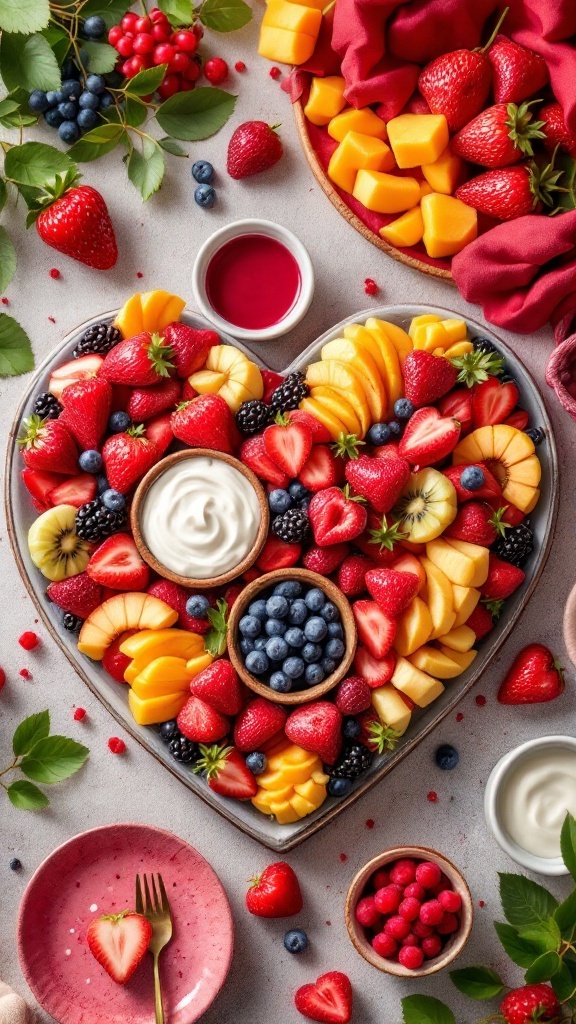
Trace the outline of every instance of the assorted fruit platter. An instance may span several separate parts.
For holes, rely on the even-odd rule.
[[[482,672],[518,617],[541,572],[551,543],[557,502],[556,453],[547,413],[529,375],[515,356],[487,331],[446,311],[402,305],[355,315],[316,341],[282,375],[265,368],[244,347],[215,332],[177,297],[159,290],[132,296],[118,313],[101,316],[69,335],[39,371],[18,412],[6,472],[9,531],[21,573],[45,621],[81,676],[123,725],[194,791],[240,828],[275,850],[290,849],[379,780],[449,712]],[[251,513],[238,530],[238,499]],[[254,540],[263,521],[267,528],[260,544]],[[254,487],[253,500],[237,487]]]

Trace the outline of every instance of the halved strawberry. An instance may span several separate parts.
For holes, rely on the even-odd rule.
[[[163,455],[174,439],[174,435],[171,426],[171,414],[165,413],[152,418],[145,423],[144,436],[154,444],[158,452],[159,456]]]
[[[305,424],[289,420],[285,415],[278,413],[274,422],[264,430],[263,437],[266,452],[270,459],[290,478],[298,477],[309,457],[313,442],[313,435],[311,429]]]
[[[498,482],[485,463],[478,463],[476,464],[471,464],[482,470],[485,479],[483,485],[476,490],[472,491],[462,486],[461,481],[462,472],[468,467],[464,465],[454,466],[447,467],[442,471],[451,481],[455,488],[458,500],[461,503],[470,500],[479,500],[483,499],[491,503],[494,501],[498,502],[498,506],[502,504],[502,494],[500,486]]]
[[[314,984],[305,984],[298,989],[295,995],[295,1007],[303,1016],[314,1021],[330,1022],[330,1024],[348,1024],[351,1018],[353,997],[351,984],[347,976],[341,972],[333,971],[320,976]]]
[[[394,670],[396,662],[396,656],[394,652],[390,650],[383,658],[377,659],[368,651],[366,647],[359,645],[356,650],[354,661],[354,671],[366,680],[371,688],[377,688],[386,684],[391,680]]]
[[[50,503],[54,506],[63,504],[72,505],[79,508],[84,504],[93,500],[96,494],[97,488],[97,483],[96,478],[91,474],[83,473],[76,476],[67,478],[50,491],[49,496]]]
[[[85,570],[93,580],[112,589],[125,591],[146,589],[149,579],[149,568],[143,561],[131,536],[125,533],[116,533],[102,542],[92,555]]]
[[[516,409],[505,421],[506,425],[512,426],[521,431],[525,430],[529,422],[529,415],[524,409]]]
[[[177,717],[178,729],[191,741],[201,743],[212,743],[224,738],[230,732],[230,722],[226,717],[198,697],[191,695]]]
[[[97,376],[104,361],[102,356],[95,354],[90,354],[67,362],[56,368],[52,373],[49,380],[48,389],[59,400],[65,387],[82,380],[86,380]]]
[[[147,951],[153,934],[153,929],[147,918],[130,910],[125,910],[116,914],[104,915],[90,922],[86,934],[86,940],[91,953],[116,983],[125,984],[133,974]]]
[[[359,639],[367,648],[374,658],[381,659],[388,653],[392,646],[396,634],[397,624],[386,615],[375,601],[360,600],[351,605],[356,624]]]
[[[490,377],[485,381],[474,386],[472,398],[474,428],[478,428],[485,425],[492,425],[504,423],[517,405],[519,397],[518,387],[511,381],[502,384],[498,378]]]
[[[298,474],[298,479],[305,487],[314,492],[333,486],[339,481],[338,464],[328,445],[317,445],[312,446],[308,459]]]
[[[195,774],[206,773],[209,788],[222,795],[240,800],[248,800],[256,795],[258,787],[256,779],[247,767],[244,759],[236,748],[216,745],[208,746],[201,744],[199,749],[201,756],[195,765],[193,770]]]
[[[332,441],[332,437],[327,428],[311,415],[303,410],[297,409],[288,411],[286,415],[290,421],[298,422],[308,426],[311,430],[313,435],[313,443],[316,444],[328,443]]]
[[[301,545],[293,543],[287,543],[270,534],[267,539],[255,565],[264,572],[269,572],[281,568],[287,568],[297,564],[299,560],[301,552]]]
[[[62,581],[49,583],[46,593],[50,600],[65,611],[85,620],[91,613],[104,599],[101,585],[92,579],[85,571]]]
[[[390,568],[372,569],[366,573],[366,585],[371,596],[389,618],[396,619],[409,605],[420,589],[420,577],[412,573]]]
[[[279,488],[285,488],[290,480],[290,476],[274,462],[268,453],[265,445],[263,435],[257,435],[248,438],[242,443],[239,454],[240,460],[251,469],[259,478],[270,482]]]
[[[457,444],[460,436],[460,423],[451,417],[443,417],[437,408],[432,406],[425,406],[415,412],[407,424],[399,446],[399,454],[408,460],[412,465],[429,466],[441,460],[453,451]]]
[[[488,576],[485,582],[480,588],[482,595],[490,600],[503,600],[510,596],[522,583],[525,578],[525,572],[520,568],[502,560],[490,552],[489,559],[489,569]]]
[[[34,500],[40,507],[43,512],[53,506],[49,496],[52,490],[66,479],[70,479],[59,474],[46,471],[24,468],[21,474],[22,480],[26,488]]]
[[[521,512],[517,507],[510,503],[505,505],[505,510],[502,516],[502,522],[512,526],[519,525],[526,518],[525,513]],[[497,511],[502,505],[503,499],[489,499],[488,502],[494,511]]]
[[[447,416],[452,417],[460,422],[461,426],[461,436],[466,435],[472,428],[473,422],[472,397],[470,389],[466,388],[458,388],[441,398],[438,402],[438,408],[442,416]]]

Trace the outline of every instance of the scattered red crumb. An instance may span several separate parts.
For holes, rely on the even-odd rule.
[[[477,706],[481,707],[485,706],[487,702],[487,698],[483,695],[477,695],[475,698],[475,702]]]
[[[340,860],[343,864],[344,863],[348,860],[348,855],[345,853],[341,853],[340,856]]]
[[[31,679],[32,675],[30,671],[26,668],[22,668],[19,672],[20,676],[25,679]]]
[[[279,68],[275,66],[274,66],[270,69],[269,73],[270,77],[276,80],[281,76],[281,72]]]
[[[375,823],[373,819],[367,819],[365,823],[365,826],[369,829],[373,829],[375,825]]]
[[[52,323],[54,324],[56,323],[56,319],[52,316],[48,316],[48,320]]]
[[[438,802],[438,794],[434,791],[430,791],[427,795],[427,800],[432,803],[434,803]]]
[[[242,73],[246,71],[246,64],[242,61],[240,60],[235,63],[234,67],[237,72]]]
[[[331,926],[331,921],[327,920],[326,923],[327,926]]]
[[[460,712],[456,714],[456,720],[457,722],[461,722],[464,718],[464,714],[461,712]]]
[[[6,678],[5,671],[0,667],[0,692],[5,684],[6,680]]]
[[[120,754],[124,753],[126,749],[126,745],[124,741],[120,738],[116,737],[111,737],[108,741],[108,747],[111,752],[115,754]]]
[[[30,651],[39,646],[41,642],[40,638],[32,631],[25,631],[19,638],[18,643],[24,650]]]
[[[8,306],[9,304],[9,299],[6,297],[2,297],[1,301],[3,305]]]
[[[378,291],[378,286],[374,280],[370,278],[366,278],[364,284],[364,290],[367,295],[376,295]]]
[[[485,901],[483,900],[479,900],[478,902],[478,906],[481,908],[483,908],[485,905]]]
[[[61,274],[60,270],[56,268],[52,268],[49,272],[50,277],[55,280],[60,278]]]
[[[143,278],[143,273],[139,271],[136,274],[137,278],[139,279]]]
[[[79,721],[83,720],[86,716],[87,713],[85,709],[79,707],[75,709],[73,716],[74,720]]]

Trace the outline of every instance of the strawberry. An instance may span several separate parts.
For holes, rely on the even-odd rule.
[[[293,869],[285,862],[273,862],[265,868],[261,875],[252,879],[246,895],[246,905],[249,912],[255,916],[269,918],[289,917],[300,913],[303,907],[303,899],[298,879]]]
[[[539,984],[526,985],[508,992],[501,1003],[500,1011],[506,1024],[530,1024],[534,1021],[542,1022],[556,1020],[560,1020],[562,1016],[562,1009],[555,994],[548,984],[537,983]]]
[[[352,716],[360,713],[368,709],[371,705],[371,689],[367,681],[360,676],[350,676],[340,682],[336,691],[335,698],[335,702],[337,707],[342,714],[346,716]]]
[[[314,537],[315,543],[322,547],[351,540],[359,536],[365,528],[367,521],[367,512],[357,499],[350,498],[347,486],[343,491],[336,487],[332,487],[316,493],[311,500],[308,510],[308,514]]]
[[[502,600],[510,596],[521,584],[524,580],[525,574],[522,569],[498,558],[490,552],[489,559],[489,569],[488,576],[484,584],[479,588],[483,596],[491,600]]]
[[[190,384],[188,380],[185,380],[182,385],[182,389],[181,396],[182,401],[188,401],[194,398],[198,397],[199,392]]]
[[[366,590],[366,573],[375,567],[374,560],[363,554],[354,554],[347,557],[342,563],[339,569],[337,579],[340,590],[347,596],[355,596],[360,594]]]
[[[504,536],[506,527],[502,523],[503,508],[496,512],[486,503],[471,500],[460,506],[454,520],[445,530],[445,535],[460,540],[487,547],[494,543],[498,536]]]
[[[247,767],[244,759],[236,748],[229,746],[222,746],[217,744],[210,746],[200,744],[199,750],[201,755],[193,769],[194,774],[206,773],[209,788],[215,792],[225,796],[240,800],[249,800],[256,795],[258,787],[256,779]]]
[[[240,448],[239,457],[242,462],[254,471],[259,478],[267,481],[280,488],[284,488],[288,485],[290,477],[273,462],[266,450],[263,435],[256,435],[245,440]]]
[[[96,496],[97,486],[96,478],[92,474],[82,473],[76,476],[67,478],[58,484],[49,494],[50,507],[63,504],[72,505],[78,508],[90,501]]]
[[[34,414],[24,420],[24,432],[18,439],[24,464],[30,469],[53,472],[56,467],[61,475],[74,476],[78,471],[78,455],[74,439],[66,427],[59,419],[45,420]]]
[[[525,430],[529,422],[529,415],[524,409],[517,409],[504,421],[507,425],[512,426],[519,430]]]
[[[385,657],[391,649],[396,633],[397,624],[385,614],[376,602],[368,600],[358,600],[352,605],[352,609],[357,629],[359,641],[363,644],[374,658],[381,659]]]
[[[477,642],[481,640],[493,630],[494,626],[494,620],[487,607],[483,603],[479,603],[467,619],[466,624],[475,633]]]
[[[98,375],[104,360],[102,356],[96,354],[92,354],[73,359],[60,365],[51,373],[47,390],[59,400],[65,387],[80,380],[89,379]]]
[[[460,437],[460,424],[451,417],[442,417],[438,409],[433,406],[426,406],[417,410],[408,422],[399,446],[400,455],[406,458],[412,465],[421,467],[428,466],[440,461],[453,451],[457,444]]]
[[[243,752],[251,752],[260,749],[264,743],[280,732],[284,727],[287,716],[286,711],[280,706],[262,697],[256,697],[247,704],[237,715],[234,729],[234,743]]]
[[[172,581],[162,579],[154,581],[147,589],[148,593],[163,601],[178,612],[177,626],[195,633],[204,634],[210,629],[211,625],[208,618],[198,619],[186,613],[186,603],[190,595],[189,591]]]
[[[332,437],[326,427],[317,420],[310,414],[301,409],[287,410],[286,415],[290,421],[303,423],[311,429],[313,436],[313,441],[314,445],[328,443],[332,441]]]
[[[229,612],[244,589],[244,584],[240,583],[238,584],[232,584],[225,589],[224,600],[226,604]]]
[[[333,545],[327,548],[315,546],[311,547],[306,553],[303,558],[303,564],[308,570],[317,572],[322,575],[327,576],[334,572],[348,555],[350,550],[347,544],[342,543]]]
[[[33,499],[40,507],[43,512],[52,506],[49,494],[65,480],[63,476],[57,473],[43,471],[26,468],[21,473],[22,480],[26,488]]]
[[[434,402],[452,389],[456,381],[457,371],[450,361],[442,357],[436,357],[423,350],[414,350],[408,354],[404,362],[403,371],[406,397],[417,407],[428,405]]]
[[[160,383],[162,379],[168,377],[173,368],[172,357],[172,350],[165,342],[162,336],[144,331],[137,335],[120,342],[106,355],[99,374],[112,384],[139,386],[149,386]]]
[[[116,983],[124,984],[129,980],[147,952],[154,931],[150,923],[145,917],[130,910],[125,910],[117,914],[104,915],[91,921],[86,932],[86,942],[93,956]]]
[[[123,385],[112,385],[112,399],[111,412],[120,411],[118,410],[126,411],[129,400],[133,390],[130,386],[122,384]]]
[[[183,380],[204,366],[211,348],[221,344],[220,338],[217,333],[211,330],[199,330],[179,322],[171,322],[164,331],[164,341],[172,350],[172,359],[177,375]]]
[[[314,492],[333,486],[338,483],[340,478],[339,467],[333,454],[327,445],[316,444],[312,448],[308,458],[298,475],[298,479],[305,487]]]
[[[312,449],[313,437],[312,432],[306,424],[290,421],[282,413],[278,413],[275,418],[275,422],[265,429],[263,435],[265,449],[268,456],[289,478],[297,477],[305,464]]]
[[[124,674],[127,668],[132,662],[132,658],[122,653],[120,648],[124,641],[136,631],[132,629],[124,632],[111,643],[106,650],[102,659],[101,664],[104,669],[114,680],[120,684],[125,684]]]
[[[397,731],[381,721],[375,710],[371,708],[362,714],[358,719],[361,726],[361,732],[357,741],[375,753],[381,754],[385,752],[394,750],[400,737]],[[406,706],[411,709],[415,706],[402,692],[400,695]]]
[[[358,458],[352,459],[346,464],[345,475],[348,482],[354,490],[367,500],[375,511],[381,513],[388,512],[396,503],[410,476],[410,468],[408,462],[402,457],[381,457],[375,458],[361,454]]]
[[[496,501],[498,508],[502,502],[502,493],[499,483],[484,463],[477,463],[472,465],[480,469],[484,475],[484,484],[478,489],[473,491],[466,488],[461,484],[461,477],[464,470],[469,467],[465,465],[453,466],[448,467],[442,471],[454,485],[459,503],[471,500],[477,500],[484,499],[490,502]]]
[[[474,386],[472,398],[474,428],[503,423],[515,407],[519,398],[519,392],[517,386],[511,380],[503,384],[495,377],[490,377],[485,381]]]
[[[228,405],[219,394],[206,394],[187,402],[181,403],[171,417],[171,427],[175,437],[193,447],[200,447],[232,454],[233,450],[232,439],[233,419]]]
[[[553,197],[558,188],[557,182],[562,172],[554,171],[551,163],[544,168],[540,168],[532,161],[516,166],[490,170],[470,179],[456,189],[455,196],[479,212],[499,220],[505,221],[541,211],[543,205],[551,207],[554,201]]]
[[[352,1015],[352,986],[347,976],[341,972],[333,971],[318,977],[315,983],[305,984],[298,989],[295,995],[295,1006],[302,1015],[313,1021],[325,1022],[325,1024],[348,1024]]]
[[[112,386],[99,376],[76,382],[65,387],[60,398],[63,409],[59,419],[64,424],[75,439],[81,450],[98,449],[106,430],[112,404]]]
[[[192,694],[187,700],[177,718],[177,724],[180,731],[191,741],[199,743],[213,743],[224,738],[230,732],[230,721],[206,702]]]
[[[172,410],[179,400],[181,395],[181,386],[180,381],[168,378],[153,386],[135,388],[131,393],[125,410],[134,422],[144,422],[169,409]]]
[[[407,535],[401,532],[399,522],[388,521],[386,516],[379,516],[374,512],[370,512],[367,521],[367,530],[354,540],[354,544],[364,554],[378,565],[389,565],[398,555],[401,550],[398,546]]]
[[[512,526],[519,525],[527,517],[518,508],[510,503],[505,506],[505,510],[502,514],[501,519],[503,523]],[[502,501],[492,499],[488,499],[489,503],[494,510],[494,511],[498,511]]]
[[[381,659],[376,658],[364,647],[359,645],[356,650],[354,661],[354,669],[360,676],[366,680],[371,688],[377,688],[389,682],[392,677],[394,671],[396,660],[396,656],[392,650]]]
[[[492,66],[492,81],[495,103],[518,103],[540,92],[549,81],[549,76],[546,62],[540,55],[503,35],[499,35],[486,54]]]
[[[547,151],[552,154],[557,146],[564,152],[576,159],[576,132],[572,131],[567,127],[561,105],[556,102],[544,105],[539,112],[539,117],[542,121],[545,138],[544,144]]]
[[[284,381],[284,376],[271,370],[262,369],[261,374],[264,387],[262,399],[266,404],[269,404],[273,393]]]
[[[244,703],[244,694],[240,680],[235,670],[229,661],[225,659],[218,659],[192,679],[190,686],[191,693],[200,698],[216,710],[225,715],[237,715]]]
[[[548,648],[538,642],[528,645],[518,654],[503,681],[498,692],[497,698],[500,703],[509,704],[544,703],[553,700],[563,692],[565,686],[563,669]]]
[[[529,103],[522,103],[520,107],[511,102],[500,102],[483,111],[461,129],[452,139],[451,146],[454,153],[464,159],[488,168],[499,168],[516,163],[525,157],[533,155],[532,140],[543,138],[542,121],[533,121]]]
[[[49,583],[46,593],[50,600],[64,611],[83,619],[87,618],[102,601],[102,587],[85,572],[58,582]]]
[[[257,568],[265,572],[269,572],[281,568],[288,568],[298,563],[301,553],[301,545],[294,543],[288,543],[281,540],[270,534],[267,539],[264,545],[256,563]]]
[[[420,578],[412,573],[389,568],[373,569],[366,573],[366,585],[371,596],[388,617],[392,619],[398,618],[413,600],[420,588]]]
[[[133,425],[125,432],[110,436],[104,444],[102,451],[105,473],[111,488],[126,494],[135,482],[141,478],[154,464],[158,459],[158,451],[155,445],[144,436],[144,425]]]
[[[149,582],[149,569],[142,559],[130,534],[120,532],[114,534],[105,540],[99,545],[91,556],[86,569],[87,574],[98,583],[116,590],[131,591],[144,590]]]
[[[440,399],[437,404],[438,409],[442,416],[447,417],[452,417],[461,423],[461,437],[465,436],[472,428],[472,397],[470,389],[466,388],[457,388]]]
[[[161,414],[149,420],[145,423],[144,436],[155,445],[158,452],[158,457],[162,456],[174,439],[174,436],[171,425],[171,416],[168,414]]]
[[[315,701],[295,708],[289,715],[285,725],[285,733],[289,740],[309,751],[318,755],[324,763],[331,765],[336,762],[342,746],[342,715],[336,706],[328,701]]]
[[[89,186],[75,186],[76,175],[69,173],[63,177],[56,176],[56,184],[51,187],[44,186],[44,198],[51,203],[43,209],[36,221],[37,232],[44,242],[58,251],[95,269],[108,270],[116,264],[118,256],[117,246],[113,227],[104,199],[97,190]]]
[[[229,141],[227,155],[227,171],[232,178],[239,180],[268,169],[277,163],[283,155],[283,149],[282,144],[275,130],[279,125],[270,126],[263,121],[247,121],[236,128]]]

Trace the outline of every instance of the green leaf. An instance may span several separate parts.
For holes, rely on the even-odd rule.
[[[520,937],[517,929],[508,924],[498,922],[494,922],[494,926],[500,941],[506,953],[513,962],[524,969],[529,968],[538,956],[539,952],[534,946],[525,939]]]
[[[199,13],[200,21],[209,29],[219,32],[229,32],[242,28],[252,20],[252,9],[242,0],[204,0]]]
[[[0,28],[8,33],[21,33],[28,35],[38,32],[47,26],[50,16],[50,10],[48,0],[0,0]]]
[[[158,5],[174,27],[190,25],[193,19],[193,6],[191,0],[158,0]]]
[[[98,126],[87,133],[74,144],[69,151],[72,159],[82,162],[89,162],[98,158],[113,150],[125,134],[125,128],[119,124],[106,122]]]
[[[73,160],[66,154],[52,146],[37,142],[28,142],[21,145],[12,147],[6,155],[4,169],[6,177],[14,182],[41,188],[48,182],[53,180],[57,174],[63,174],[76,168]]]
[[[162,151],[157,143],[145,138],[142,142],[142,152],[134,148],[129,155],[127,165],[128,176],[130,180],[141,193],[143,201],[147,201],[161,186],[165,171],[165,164]]]
[[[29,93],[22,89],[17,89],[8,95],[4,100],[0,101],[0,124],[7,128],[22,127],[37,123],[38,115],[30,111],[28,101]]]
[[[227,602],[223,599],[219,599],[216,604],[216,608],[210,608],[207,613],[211,628],[205,635],[204,640],[204,645],[206,650],[215,657],[222,655],[226,651],[227,643],[227,627],[228,607]]]
[[[40,34],[27,36],[10,34],[3,31],[0,48],[0,70],[6,89],[11,90],[19,86],[30,92],[36,89],[45,90],[57,90],[61,83],[61,75],[56,57],[47,40]]]
[[[32,783],[25,780],[18,780],[10,785],[7,789],[7,794],[11,803],[18,809],[31,810],[39,810],[49,805],[49,800],[43,792],[36,786]]]
[[[21,326],[9,314],[0,313],[0,377],[16,376],[28,372],[34,368],[34,358],[32,352],[30,340]]]
[[[167,68],[167,64],[163,64],[151,68],[145,69],[137,74],[133,79],[129,80],[125,88],[126,93],[136,96],[146,96],[155,92],[165,75]]]
[[[558,953],[550,951],[540,956],[525,973],[525,980],[527,984],[535,984],[549,980],[555,975],[562,965],[562,961]]]
[[[48,710],[33,714],[22,721],[15,731],[12,742],[12,746],[15,756],[21,756],[28,753],[36,742],[49,736],[50,729],[50,714]]]
[[[51,24],[42,30],[42,34],[49,44],[55,55],[58,63],[61,66],[66,58],[70,49],[70,39],[67,33],[59,26]]]
[[[518,929],[520,937],[526,940],[537,949],[538,953],[544,953],[550,951],[557,951],[561,943],[561,935],[559,926],[553,918],[552,918],[540,924],[534,925],[529,925]]]
[[[509,923],[519,927],[541,923],[551,917],[558,905],[557,901],[544,887],[521,875],[506,873],[499,873],[500,883],[500,896],[504,913]]]
[[[222,127],[233,113],[237,97],[217,88],[201,87],[193,91],[179,93],[171,97],[160,106],[156,113],[156,119],[164,131],[174,138],[187,141],[196,141],[210,137]]]
[[[127,124],[133,127],[138,127],[143,124],[147,117],[147,106],[138,97],[127,94],[126,99],[124,113],[125,120]]]
[[[86,50],[88,57],[87,69],[90,73],[99,74],[105,74],[114,70],[118,57],[117,51],[109,43],[98,42],[91,40],[82,40],[82,48]]]
[[[81,16],[84,20],[93,15],[99,15],[105,20],[107,30],[118,23],[128,7],[126,0],[88,0],[82,5]]]
[[[560,844],[562,857],[565,865],[574,879],[576,880],[576,819],[568,812],[564,820],[561,832]]]
[[[551,980],[552,987],[560,1002],[565,1002],[572,998],[576,993],[576,964],[569,962],[564,958],[560,967]]]
[[[37,782],[48,784],[56,783],[69,777],[78,771],[86,761],[89,753],[88,748],[71,739],[61,736],[49,736],[38,741],[24,758],[20,766],[23,773],[29,778]]]
[[[559,154],[555,162],[557,167],[562,169],[564,173],[560,183],[562,187],[568,191],[557,193],[556,204],[557,208],[564,211],[571,210],[576,208],[576,159],[567,154]]]
[[[186,157],[189,155],[184,148],[177,142],[169,137],[165,137],[158,140],[158,144],[167,152],[178,157]]]
[[[576,889],[574,889],[564,901],[559,906],[554,913],[554,919],[558,926],[564,939],[571,942],[576,929]]]
[[[5,229],[0,226],[0,292],[5,291],[13,277],[16,267],[16,253],[13,245]]]
[[[7,188],[6,183],[4,179],[0,177],[0,213],[4,207],[7,200]]]
[[[488,968],[480,966],[473,966],[467,968],[451,971],[449,975],[453,983],[458,990],[472,999],[481,1000],[492,999],[499,995],[504,988],[504,984],[498,974]]]
[[[19,109],[19,103],[9,97],[7,97],[0,101],[0,118],[4,117],[13,113]]]
[[[457,1024],[454,1015],[450,1009],[438,999],[422,995],[412,995],[401,1000],[404,1024]]]

